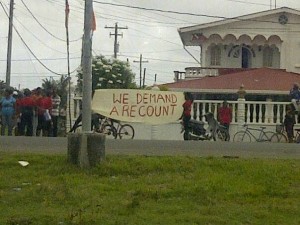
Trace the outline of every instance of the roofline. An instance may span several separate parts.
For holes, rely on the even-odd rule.
[[[255,18],[262,16],[273,15],[271,14],[281,13],[285,12],[298,15],[300,16],[300,11],[298,10],[287,7],[283,7],[279,8],[270,10],[262,11],[245,15],[231,18],[229,18],[222,20],[215,21],[198,25],[191,26],[187,27],[178,28],[178,32],[180,36],[180,33],[189,32],[195,30],[222,25],[223,25],[234,22],[239,21],[247,20],[248,21]],[[268,22],[270,21],[265,21]]]
[[[184,88],[169,88],[170,91],[181,92],[186,92],[201,93],[218,94],[218,93],[223,94],[237,94],[238,89],[202,89]],[[246,94],[250,94],[265,95],[288,95],[289,91],[268,90],[246,90]]]

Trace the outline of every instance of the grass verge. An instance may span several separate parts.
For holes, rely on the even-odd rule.
[[[300,160],[235,159],[182,157],[110,156],[100,165],[90,170],[82,170],[68,163],[65,157],[60,155],[16,154],[1,153],[0,158],[0,224],[16,225],[35,224],[39,225],[48,224],[64,224],[143,225],[192,225],[196,224],[207,225],[296,225],[300,225]],[[18,160],[25,160],[30,163],[26,168],[18,164]]]

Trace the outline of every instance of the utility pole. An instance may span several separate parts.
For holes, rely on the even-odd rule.
[[[143,81],[143,88],[145,88],[145,80],[146,72],[146,68],[144,68]]]
[[[115,22],[115,26],[113,27],[111,27],[105,26],[106,29],[113,29],[115,30],[113,34],[111,33],[110,32],[110,36],[114,36],[115,37],[114,44],[114,57],[116,60],[117,56],[117,53],[119,50],[118,36],[122,36],[123,38],[123,33],[119,34],[118,31],[118,30],[123,29],[128,29],[127,25],[126,27],[119,27],[117,22],[116,24]]]
[[[7,55],[7,59],[6,76],[6,85],[9,86],[10,86],[11,70],[11,62],[12,44],[12,39],[13,21],[13,16],[14,4],[14,0],[10,0],[10,4],[9,19],[9,25],[8,38]]]
[[[138,61],[134,60],[133,62],[141,64],[140,65],[140,90],[142,87],[142,63],[148,63],[148,61],[143,61],[142,58],[142,54],[140,54],[140,60]]]
[[[83,80],[83,86],[82,109],[82,128],[83,132],[87,132],[86,133],[91,131],[91,117],[92,83],[92,24],[93,4],[93,0],[85,0],[84,26],[83,47],[82,58]]]

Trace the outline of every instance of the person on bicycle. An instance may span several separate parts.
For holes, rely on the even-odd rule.
[[[182,119],[183,124],[184,128],[185,135],[184,136],[184,140],[187,140],[186,133],[187,135],[189,124],[189,122],[191,118],[191,112],[193,101],[193,97],[191,93],[187,92],[183,94],[185,95],[185,101],[182,106],[183,107],[183,111],[182,116],[178,119]]]

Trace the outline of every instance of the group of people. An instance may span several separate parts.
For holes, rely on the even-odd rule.
[[[60,112],[59,107],[62,100],[55,90],[45,90],[39,87],[33,90],[25,89],[21,92],[14,91],[13,89],[6,89],[3,96],[0,101],[1,127],[1,136],[5,135],[12,136],[14,128],[16,135],[23,136],[51,136],[56,137],[58,134],[58,120]]]
[[[183,112],[181,117],[179,118],[182,120],[184,129],[186,132],[189,128],[189,122],[191,119],[191,113],[193,102],[193,97],[191,93],[187,92],[185,94],[185,101],[182,106],[183,108]],[[229,126],[232,120],[232,109],[228,106],[228,102],[225,100],[224,100],[221,107],[219,108],[218,109],[217,119],[220,124],[221,125],[225,127],[229,130]]]
[[[296,115],[298,119],[298,122],[300,122],[300,89],[299,84],[295,83],[294,83],[292,88],[291,89],[289,94],[291,102],[286,108],[286,114],[283,122],[288,138],[288,140],[290,143],[294,142],[294,126],[296,123]],[[218,108],[218,117],[217,119],[221,125],[225,126],[228,130],[232,119],[232,111],[230,107],[228,106],[228,102],[225,100],[220,108]],[[183,105],[182,104],[183,109],[183,113],[181,118],[183,122],[184,128],[186,131],[188,128],[188,124],[191,118],[191,111],[193,102],[193,98],[191,94],[192,93],[185,93],[185,101]]]

